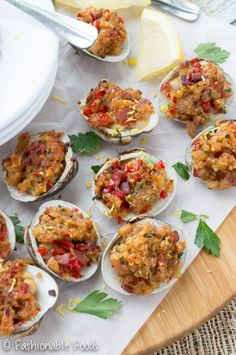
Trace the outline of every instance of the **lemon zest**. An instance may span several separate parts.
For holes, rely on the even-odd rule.
[[[9,294],[13,289],[16,283],[16,278],[13,278],[12,283],[9,290],[8,291]]]
[[[64,304],[61,304],[55,308],[55,311],[60,315],[63,317],[65,316],[65,311]]]
[[[89,189],[91,188],[92,184],[89,180],[86,184],[86,188]]]
[[[168,106],[165,104],[161,105],[160,104],[159,110],[160,108],[160,112],[167,112],[168,110]]]
[[[61,98],[56,96],[52,96],[51,99],[62,104],[66,105],[66,101],[65,100]]]
[[[140,142],[142,145],[148,144],[147,143],[147,137],[143,137]]]

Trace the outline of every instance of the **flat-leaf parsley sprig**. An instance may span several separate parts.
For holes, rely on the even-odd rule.
[[[217,47],[215,42],[211,42],[209,43],[200,43],[194,51],[198,56],[198,57],[202,59],[206,59],[211,61],[216,65],[224,63],[228,58],[230,54],[231,53],[219,47]]]
[[[101,143],[101,139],[97,134],[92,131],[89,131],[85,133],[78,133],[78,135],[70,135],[69,137],[71,142],[71,146],[74,153],[79,154],[90,154],[95,153],[98,149]]]
[[[108,294],[104,292],[96,290],[91,293],[83,300],[73,309],[73,312],[84,313],[90,314],[101,318],[106,319],[110,317],[122,306],[122,302],[114,298],[108,298]]]

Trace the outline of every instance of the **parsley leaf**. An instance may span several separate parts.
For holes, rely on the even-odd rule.
[[[215,256],[220,256],[220,239],[216,234],[206,223],[206,222],[201,219],[200,219],[196,234],[195,241],[195,243],[199,248],[203,246],[205,250]]]
[[[73,309],[74,312],[90,314],[101,318],[106,319],[112,316],[115,311],[119,309],[122,305],[122,302],[114,298],[107,298],[108,294],[107,293],[96,290],[95,291],[91,293],[83,300]]]
[[[97,174],[101,168],[103,166],[101,165],[95,165],[91,166],[91,168],[95,174]]]
[[[224,63],[229,56],[230,54],[231,53],[227,51],[216,46],[216,43],[212,42],[208,43],[200,43],[194,51],[198,56],[198,57],[202,59],[206,59],[210,60],[215,64],[219,64]]]
[[[73,152],[77,154],[85,153],[90,154],[96,152],[99,147],[101,142],[101,138],[92,131],[88,131],[90,132],[82,133],[78,133],[78,135],[70,135],[69,137],[71,141],[72,147]]]
[[[16,216],[10,216],[11,221],[12,220],[14,227],[16,235],[16,241],[20,243],[24,243],[24,227],[19,224],[21,223],[18,217]]]
[[[181,213],[180,218],[183,223],[187,223],[195,220],[199,218],[208,218],[208,216],[203,214],[199,215],[193,213],[185,210],[181,210]]]
[[[180,162],[178,162],[175,164],[171,166],[175,169],[179,176],[180,176],[185,180],[189,180],[190,176],[188,168],[186,165]]]

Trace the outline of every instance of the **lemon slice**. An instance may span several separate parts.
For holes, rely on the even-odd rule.
[[[107,8],[113,10],[132,7],[133,6],[143,6],[150,5],[152,1],[148,0],[97,0],[56,0],[56,4],[60,4],[68,6],[74,8],[85,8],[91,6],[93,6],[97,8]]]
[[[168,19],[165,15],[158,11],[147,8],[145,8],[142,13],[141,18],[141,33],[138,58],[138,62],[136,68],[136,76],[138,80],[148,80],[167,72],[183,61],[184,57],[177,33]]]

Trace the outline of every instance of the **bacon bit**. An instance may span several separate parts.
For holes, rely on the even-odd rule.
[[[160,194],[160,198],[164,199],[168,196],[167,192],[163,191],[161,191]]]
[[[48,180],[47,185],[47,189],[51,189],[54,185],[50,180]]]
[[[177,101],[177,97],[174,96],[173,98],[173,102],[176,103]]]
[[[56,96],[52,96],[51,99],[62,104],[66,105],[66,101],[65,100],[61,98]]]
[[[56,297],[56,292],[53,288],[52,290],[49,290],[48,293],[50,296]]]
[[[118,224],[122,224],[124,221],[124,219],[119,215],[117,218],[117,220]],[[113,265],[112,267],[114,267]]]

